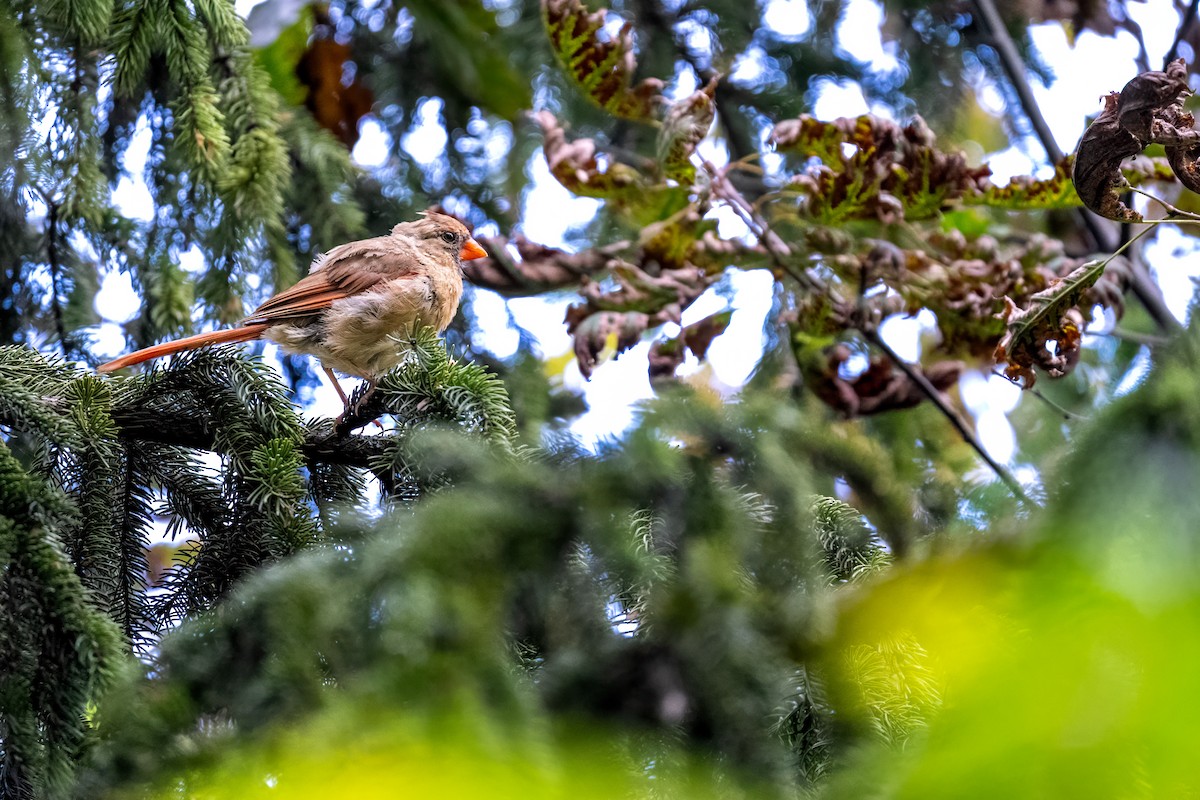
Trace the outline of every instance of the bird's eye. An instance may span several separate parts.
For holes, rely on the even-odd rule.
[[[452,233],[447,231],[441,233],[440,236],[441,239],[448,244],[453,244],[456,240],[456,236]]]

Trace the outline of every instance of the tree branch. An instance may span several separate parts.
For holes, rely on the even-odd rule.
[[[928,398],[951,423],[963,439],[997,475],[1020,501],[1028,506],[1035,506],[1020,484],[1012,474],[989,454],[970,428],[957,412],[953,409],[942,394],[928,379],[919,368],[915,368],[899,356],[882,338],[877,331],[868,329],[859,329],[864,338],[885,354]]]
[[[1024,113],[1029,120],[1052,164],[1058,164],[1064,157],[1033,95],[1019,54],[992,0],[971,0],[989,43],[997,52],[1006,75],[1018,97]],[[1178,321],[1166,306],[1159,289],[1138,260],[1131,259],[1131,290],[1163,332],[1174,332],[1182,329]],[[1098,220],[1087,209],[1079,209],[1081,219],[1097,248],[1105,252],[1112,252],[1116,247]]]
[[[929,380],[922,371],[905,362],[876,332],[865,327],[858,328],[863,336],[885,354],[927,397],[952,424],[967,444],[972,447],[1021,502],[1032,506],[1032,501],[1012,474],[987,453],[973,432],[946,401],[943,395]],[[704,160],[703,165],[712,178],[714,193],[733,207],[763,244],[773,262],[801,285],[812,290],[829,293],[820,281],[804,272],[797,270],[785,260],[791,254],[786,245],[757,214],[749,204],[725,178],[724,173],[709,162]]]
[[[119,430],[119,437],[124,440],[138,440],[219,453],[212,433],[206,430],[199,420],[180,418],[172,419],[170,425],[164,425],[160,418],[148,418],[143,412],[117,407],[112,410],[112,418]],[[370,470],[372,460],[383,454],[387,446],[387,438],[380,436],[335,436],[331,425],[322,425],[319,429],[308,429],[301,450],[309,465],[320,463],[350,466]]]
[[[64,357],[71,358],[73,349],[68,342],[63,311],[60,300],[61,267],[58,244],[58,206],[47,195],[43,194],[47,207],[45,245],[50,276],[50,290],[52,314],[59,345]]]
[[[1164,58],[1164,66],[1174,60],[1177,56],[1178,48],[1197,18],[1198,5],[1200,7],[1200,0],[1192,0],[1181,20],[1172,44]]]

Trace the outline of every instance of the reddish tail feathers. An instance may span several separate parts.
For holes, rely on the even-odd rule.
[[[101,373],[106,373],[154,359],[184,351],[211,345],[249,341],[259,338],[268,326],[264,324],[253,324],[235,328],[204,333],[162,343],[136,351],[99,366],[97,370]]]

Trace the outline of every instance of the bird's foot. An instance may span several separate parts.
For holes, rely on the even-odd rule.
[[[366,413],[366,407],[376,390],[376,383],[372,381],[367,381],[368,388],[352,403],[347,400],[342,414],[335,419],[335,430],[341,434],[352,429],[348,426],[360,427],[367,422],[362,418]],[[384,425],[376,418],[369,421],[382,431]]]

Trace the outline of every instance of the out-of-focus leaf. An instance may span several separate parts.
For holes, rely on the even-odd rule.
[[[589,378],[597,366],[610,357],[614,357],[635,345],[650,325],[650,317],[646,313],[637,311],[622,312],[616,311],[601,311],[582,317],[576,321],[568,320],[568,330],[574,337],[574,349],[580,370],[585,378]]]
[[[690,350],[697,359],[703,361],[713,340],[726,330],[732,317],[732,310],[714,314],[684,328],[678,336],[657,341],[649,352],[649,376],[651,381],[673,378],[676,369],[683,363],[686,351]]]
[[[978,192],[963,197],[965,203],[1017,209],[1042,209],[1071,207],[1081,204],[1071,179],[1071,158],[1067,157],[1056,165],[1055,174],[1050,178],[1038,180],[1027,176],[1014,176],[1005,186],[991,185]]]
[[[1189,93],[1187,65],[1183,58],[1173,60],[1163,71],[1153,70],[1141,73],[1126,83],[1119,93],[1106,94],[1104,111],[1090,123],[1079,144],[1073,166],[1072,177],[1078,194],[1086,207],[1100,216],[1124,222],[1141,222],[1142,215],[1126,206],[1120,196],[1127,186],[1121,168],[1125,159],[1140,154],[1149,144],[1163,144],[1173,171],[1182,184],[1194,190],[1200,190],[1200,181],[1195,162],[1195,151],[1200,145],[1200,132],[1193,130],[1194,118],[1183,107],[1183,97]]]
[[[550,111],[538,111],[534,118],[542,128],[544,139],[544,153],[552,174],[563,186],[577,195],[601,198],[611,198],[621,193],[631,190],[639,192],[646,187],[636,170],[619,162],[602,165],[597,159],[595,141],[587,138],[568,141],[564,130]]]
[[[193,799],[274,797],[283,800],[307,800],[324,797],[425,797],[448,798],[489,797],[534,800],[569,797],[585,800],[644,795],[650,788],[703,799],[738,800],[755,796],[751,780],[716,774],[712,767],[685,753],[672,754],[668,763],[656,765],[652,774],[632,766],[638,762],[638,745],[616,746],[612,735],[592,728],[547,730],[540,739],[510,727],[504,730],[467,704],[457,718],[408,718],[396,713],[381,714],[376,704],[361,701],[356,708],[340,708],[316,716],[300,726],[284,726],[241,747],[227,749],[219,761],[208,761],[138,797],[169,798],[185,794]],[[606,752],[606,758],[595,758],[598,749]]]
[[[700,360],[704,359],[713,340],[725,332],[732,318],[732,310],[717,313],[684,327],[681,336],[688,349]]]
[[[695,168],[691,161],[691,156],[697,145],[707,133],[715,116],[714,96],[718,80],[715,76],[705,87],[671,106],[659,132],[657,145],[659,162],[665,177],[684,183],[690,183],[695,175]]]
[[[1056,165],[1055,173],[1051,178],[1037,179],[1027,176],[1015,176],[1004,186],[990,186],[977,193],[964,195],[963,202],[969,205],[984,205],[998,208],[1019,209],[1059,209],[1079,206],[1083,204],[1071,179],[1073,156],[1068,156]],[[1121,174],[1130,186],[1137,187],[1153,182],[1175,182],[1176,178],[1167,160],[1161,157],[1139,157],[1122,162]]]
[[[663,82],[656,78],[647,78],[634,85],[633,81],[636,68],[631,25],[625,24],[615,37],[606,41],[601,38],[601,30],[605,27],[607,10],[589,13],[579,0],[542,0],[542,15],[554,52],[568,74],[589,99],[618,117],[640,121],[652,120],[659,106],[664,102],[661,96]]]
[[[514,120],[531,106],[531,99],[528,80],[515,69],[510,58],[498,42],[499,27],[494,13],[477,0],[459,0],[455,2],[440,0],[418,0],[404,4],[416,18],[416,27],[440,63],[442,74],[452,78],[463,93],[471,102],[509,120]]]
[[[670,185],[662,181],[655,182],[629,165],[608,157],[600,158],[593,139],[585,138],[568,141],[565,132],[551,112],[542,110],[533,117],[542,128],[544,136],[544,153],[553,176],[566,188],[576,194],[608,200],[611,211],[624,215],[633,226],[641,228],[664,220],[689,206],[691,189],[685,185]]]
[[[369,113],[374,102],[374,94],[356,75],[347,85],[343,80],[347,63],[353,60],[350,46],[336,39],[327,19],[318,18],[316,32],[296,67],[296,74],[307,90],[305,104],[321,126],[333,132],[349,149],[358,141],[358,124],[362,117]]]
[[[304,104],[306,97],[306,89],[297,76],[297,67],[307,51],[313,24],[311,13],[304,10],[293,23],[285,27],[265,46],[254,51],[257,61],[269,77],[271,85],[290,105],[300,106]],[[262,3],[252,10],[249,24],[253,24],[254,13],[268,4]],[[257,31],[252,28],[252,41]]]

